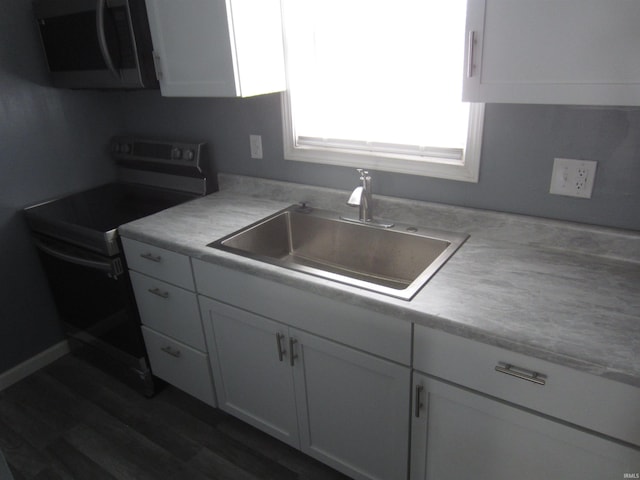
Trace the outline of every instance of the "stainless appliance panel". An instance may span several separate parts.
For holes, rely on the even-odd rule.
[[[151,39],[144,0],[35,0],[34,9],[47,62],[54,86],[68,88],[96,88],[101,89],[124,88],[158,88],[153,61]]]

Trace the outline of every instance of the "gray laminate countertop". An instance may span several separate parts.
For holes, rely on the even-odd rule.
[[[410,321],[604,377],[640,387],[640,233],[529,217],[385,197],[375,197],[376,214],[399,222],[471,234],[469,239],[410,302],[285,269],[210,248],[207,244],[292,204],[305,201],[316,207],[354,215],[345,204],[349,192],[255,178],[220,174],[220,192],[178,206],[122,226],[119,230],[122,236],[149,243],[197,258],[244,271],[351,304],[385,313],[402,321]]]

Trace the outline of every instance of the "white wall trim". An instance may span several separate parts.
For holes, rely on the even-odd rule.
[[[66,340],[56,344],[8,370],[0,374],[0,391],[5,389],[47,365],[53,362],[66,354],[70,351],[68,343]]]

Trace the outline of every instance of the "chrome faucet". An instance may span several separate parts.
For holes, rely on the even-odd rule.
[[[370,222],[373,218],[372,209],[373,211],[371,185],[371,177],[368,171],[361,169],[356,169],[360,174],[361,185],[355,188],[347,202],[349,206],[359,206],[359,221],[364,222]]]
[[[372,179],[368,171],[361,169],[357,169],[360,175],[360,179],[361,185],[355,188],[347,201],[347,205],[359,207],[359,217],[356,221],[356,219],[341,217],[342,219],[347,221],[364,223],[374,226],[388,228],[393,227],[393,223],[374,219],[373,212],[373,206],[371,184]]]

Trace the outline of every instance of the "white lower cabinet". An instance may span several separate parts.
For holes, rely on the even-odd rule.
[[[151,245],[129,239],[123,237],[122,241],[130,272],[131,280],[142,324],[142,331],[153,374],[191,395],[212,406],[217,406],[206,346],[189,257]]]
[[[200,296],[202,314],[220,408],[242,419],[354,478],[388,480],[407,478],[408,468],[410,369],[406,367],[225,304]]]
[[[414,397],[412,429],[411,480],[441,480],[471,478],[498,480],[511,480],[515,478],[526,480],[555,479],[570,480],[595,480],[625,478],[624,474],[637,474],[640,468],[640,453],[636,450],[537,414],[415,372],[414,377]]]

